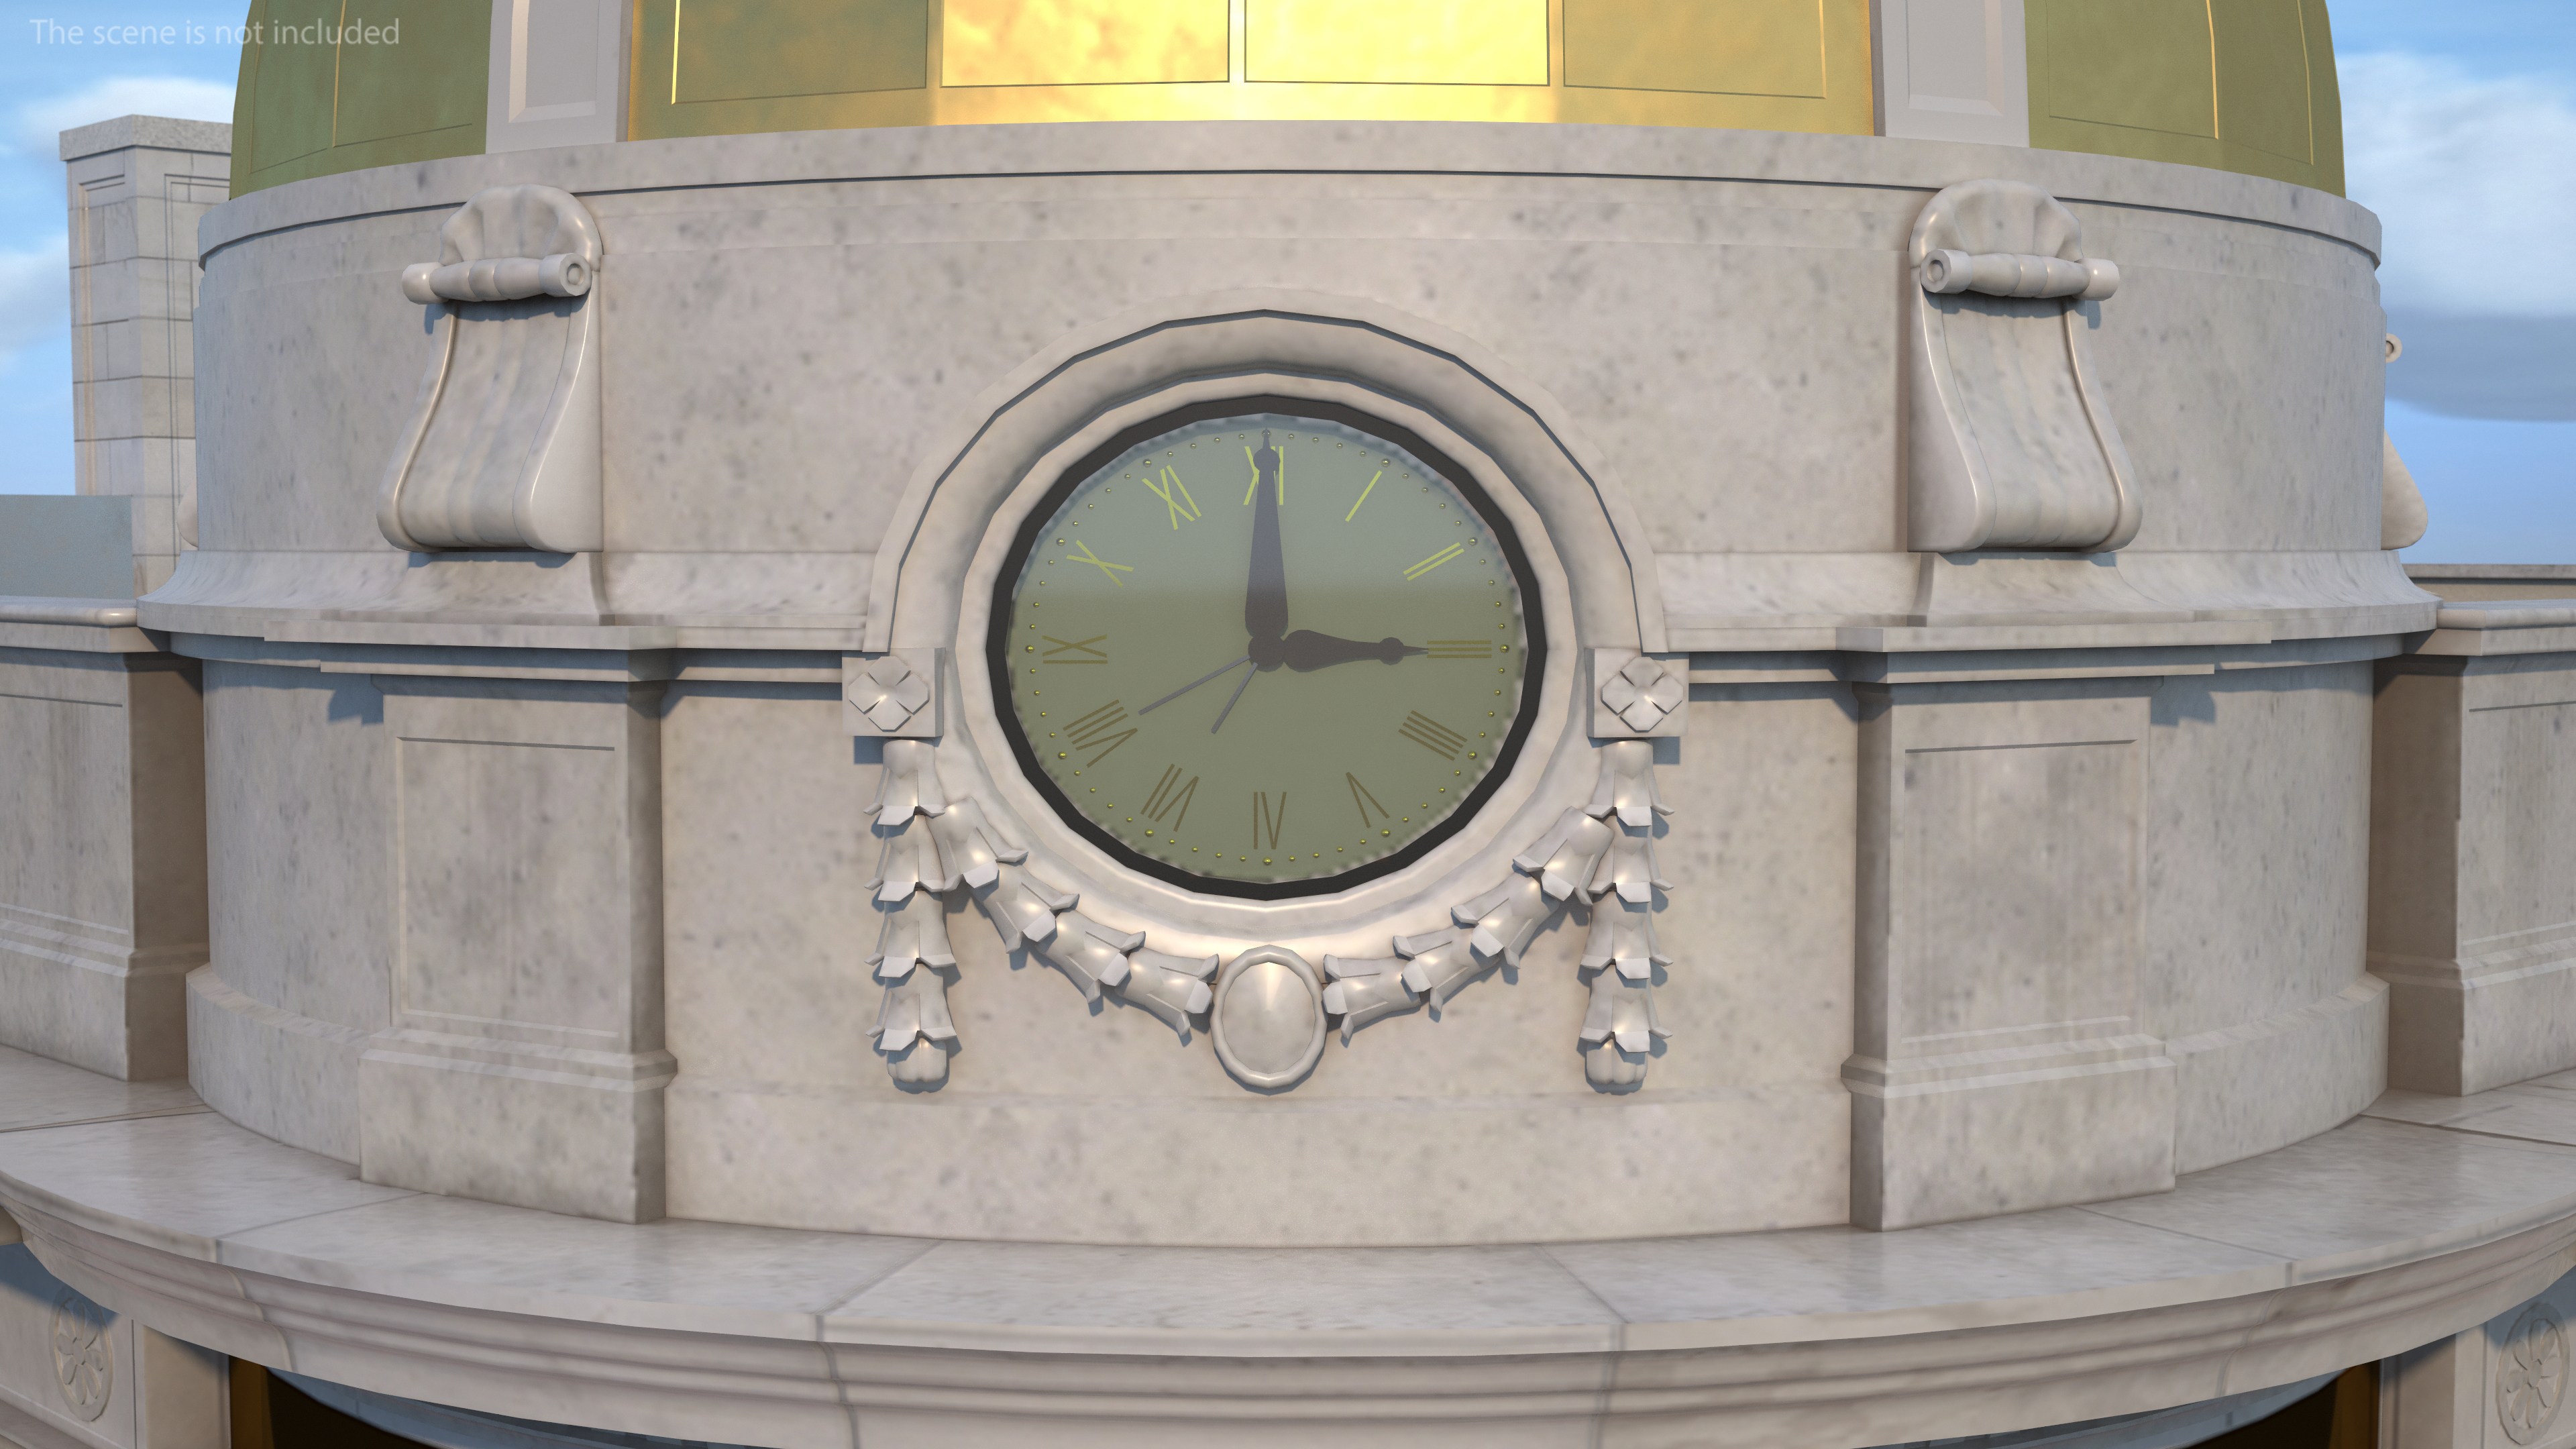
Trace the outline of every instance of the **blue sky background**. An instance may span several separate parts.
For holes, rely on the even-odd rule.
[[[2342,83],[2349,193],[2384,219],[2383,301],[2408,351],[2390,370],[2387,427],[2426,496],[2432,526],[2409,560],[2456,562],[2576,562],[2576,0],[2329,0]],[[0,3],[0,493],[73,491],[63,179],[54,136],[67,127],[135,112],[228,121],[238,56],[230,47],[186,41],[189,28],[240,24],[246,3]],[[49,43],[37,21],[180,26],[179,44],[105,47]]]

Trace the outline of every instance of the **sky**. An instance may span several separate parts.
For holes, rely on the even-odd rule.
[[[2424,493],[2432,525],[2408,560],[2477,563],[2576,562],[2576,0],[2329,0],[2343,100],[2348,193],[2384,221],[2383,303],[2406,352],[2388,371],[2387,429]],[[135,112],[229,122],[237,52],[186,36],[242,22],[247,0],[207,4],[0,0],[0,493],[73,491],[63,173],[54,135],[72,126]],[[64,45],[43,22],[179,27],[177,44]]]

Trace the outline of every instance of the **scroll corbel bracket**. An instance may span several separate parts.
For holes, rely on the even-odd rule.
[[[378,528],[388,542],[406,551],[477,550],[595,553],[603,549],[601,368],[602,314],[596,286],[605,250],[596,220],[580,199],[553,186],[526,184],[488,188],[472,196],[441,224],[441,259],[406,267],[400,285],[407,300],[437,308],[437,340],[418,391],[413,415],[385,466],[378,494]]]
[[[2120,288],[2118,267],[2084,253],[2082,227],[2073,214],[2043,189],[2025,182],[1988,179],[1954,184],[1935,195],[1918,216],[1908,245],[1908,546],[1917,552],[1952,553],[2001,548],[2096,553],[2118,550],[2134,539],[2143,518],[2136,478],[2093,359],[2090,334],[2100,304]]]

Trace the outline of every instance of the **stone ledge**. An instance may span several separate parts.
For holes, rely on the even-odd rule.
[[[233,145],[230,124],[136,114],[111,119],[59,132],[59,159],[67,163],[93,155],[136,146],[214,154],[229,156]]]
[[[200,225],[200,251],[207,256],[246,237],[350,215],[452,207],[486,185],[536,180],[582,195],[702,186],[715,177],[725,186],[1110,173],[1413,173],[1427,175],[1563,176],[1648,185],[1672,181],[1881,187],[1929,194],[1951,177],[2007,174],[2032,180],[2070,203],[2134,206],[2235,218],[2379,255],[2378,217],[2344,198],[2283,182],[2187,165],[2081,153],[1894,138],[1674,127],[1431,121],[1234,120],[863,128],[637,141],[469,156],[349,172],[268,186],[218,208]]]
[[[100,1093],[135,1090],[14,1051],[0,1054],[0,1097],[49,1104],[58,1122],[0,1134],[0,1202],[49,1269],[101,1302],[193,1343],[363,1389],[525,1417],[791,1446],[851,1444],[861,1434],[975,1430],[992,1443],[1051,1443],[1074,1425],[1119,1426],[1126,1443],[1180,1443],[1265,1418],[1316,1433],[1403,1422],[1535,1431],[1656,1418],[1664,1431],[1750,1444],[1865,1445],[2144,1412],[2287,1384],[2461,1330],[2539,1292],[2576,1256],[2576,1095],[2554,1080],[2492,1093],[2511,1130],[2482,1101],[2392,1094],[2362,1118],[2287,1149],[2183,1178],[2172,1193],[1879,1235],[1839,1228],[1556,1246],[1370,1250],[1144,1249],[880,1238],[673,1220],[632,1227],[368,1185],[345,1165],[258,1137],[211,1114],[99,1121]]]

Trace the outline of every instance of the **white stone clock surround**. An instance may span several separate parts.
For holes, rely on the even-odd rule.
[[[1537,592],[1529,604],[1561,641],[1580,617],[1620,656],[1647,633],[1635,609],[1637,572],[1651,573],[1651,555],[1614,486],[1588,476],[1553,435],[1508,425],[1538,410],[1397,329],[1416,320],[1341,299],[1269,297],[1258,311],[1231,297],[1193,304],[1047,369],[1005,409],[1011,426],[980,426],[960,456],[924,473],[914,527],[897,529],[876,577],[894,600],[912,599],[891,637],[906,643],[951,618],[950,658],[981,656],[997,579],[1012,566],[1011,541],[1059,477],[1113,435],[1184,406],[1255,396],[1340,404],[1412,430],[1471,474],[1524,542]],[[1082,919],[1169,957],[1243,958],[1264,948],[1292,949],[1308,960],[1385,961],[1473,925],[1485,908],[1464,909],[1547,862],[1550,823],[1579,817],[1603,797],[1605,761],[1594,746],[1593,648],[1554,648],[1542,670],[1533,731],[1495,797],[1455,835],[1413,866],[1341,891],[1260,903],[1199,892],[1125,868],[1061,820],[1017,765],[986,670],[961,668],[940,682],[957,693],[956,728],[939,739],[936,768],[946,795],[979,800],[1007,840],[1032,842],[1002,889],[1016,893],[1023,877],[1050,899],[1072,896],[1092,903]],[[1464,935],[1413,999],[1438,1003],[1498,963],[1517,967],[1526,933],[1503,932],[1507,948],[1469,957]],[[1405,392],[1407,382],[1471,411],[1481,405],[1518,466],[1507,466]],[[1079,420],[1031,463],[1021,452],[1027,435],[1070,416]],[[1596,983],[1595,994],[1638,994],[1638,1015],[1653,1017],[1646,967],[1635,983]],[[1229,1070],[1260,1091],[1289,1090],[1304,1076],[1250,1078],[1218,1044]],[[1592,1042],[1612,1013],[1606,1001],[1585,1022]],[[1564,891],[1548,890],[1538,922],[1562,909]],[[1138,390],[1134,379],[1160,370],[1176,380]],[[1631,1086],[1649,1054],[1636,1050],[1624,1075]],[[960,577],[954,554],[971,537],[975,548]],[[1636,849],[1650,858],[1650,811]],[[880,1050],[910,1050],[909,1033]],[[1281,370],[1282,357],[1317,370]],[[1090,977],[1067,965],[1088,996]],[[1654,909],[1640,886],[1638,913]],[[1351,312],[1379,314],[1355,326]]]
[[[946,585],[955,633],[938,641],[960,659],[982,660],[994,585],[1020,522],[1065,469],[1127,426],[1192,403],[1262,394],[1343,403],[1415,431],[1469,470],[1523,540],[1537,586],[1536,608],[1551,638],[1580,641],[1548,651],[1531,736],[1483,813],[1410,867],[1337,893],[1265,902],[1195,892],[1124,868],[1061,821],[1023,774],[1011,753],[987,671],[975,666],[951,671],[959,727],[940,743],[940,768],[953,787],[999,807],[1005,831],[1028,843],[1062,888],[1116,901],[1160,950],[1190,955],[1278,943],[1318,961],[1325,954],[1383,956],[1388,937],[1448,926],[1447,907],[1487,889],[1560,812],[1591,799],[1598,772],[1576,686],[1586,616],[1635,636],[1625,570],[1604,590],[1600,570],[1564,561],[1585,539],[1571,528],[1573,551],[1557,543],[1565,506],[1542,512],[1531,500],[1571,491],[1562,466],[1551,477],[1541,458],[1509,470],[1440,417],[1389,393],[1342,378],[1250,370],[1193,378],[1104,409],[1032,463],[968,457],[947,481],[941,509],[977,510],[973,484],[1008,480],[1010,492],[981,511],[988,521],[960,581]],[[959,580],[945,559],[917,548],[899,572]],[[1243,330],[1269,334],[1298,324],[1266,318]],[[913,617],[898,623],[896,638],[910,640]]]

